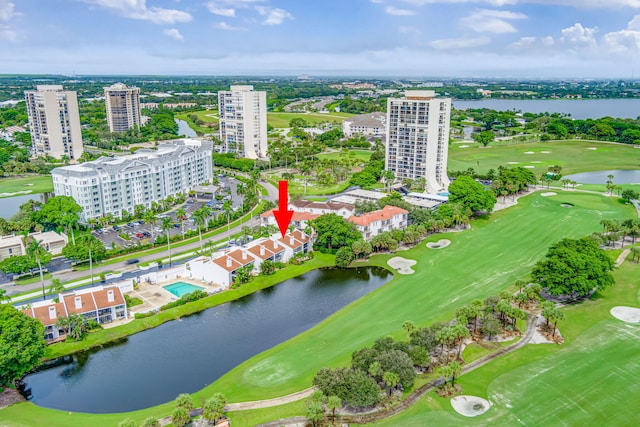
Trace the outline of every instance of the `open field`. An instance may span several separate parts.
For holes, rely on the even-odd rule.
[[[509,145],[491,146],[484,148],[475,143],[451,144],[449,151],[448,170],[465,170],[472,167],[478,171],[485,172],[492,168],[497,170],[498,166],[533,166],[532,171],[538,176],[547,171],[548,165],[559,165],[563,167],[562,174],[566,175],[574,173],[607,169],[640,169],[640,150],[629,145],[601,143],[587,141],[568,140],[564,141],[527,143]],[[533,154],[524,154],[528,152],[533,152]]]
[[[22,195],[49,192],[53,192],[53,185],[51,176],[37,175],[32,175],[34,176],[4,178],[0,180],[0,197],[9,197],[11,196],[1,195],[6,193],[29,192],[27,193],[20,193],[14,195]]]
[[[578,237],[600,229],[599,222],[601,218],[624,218],[633,216],[633,209],[596,194],[572,193],[554,197],[543,198],[537,194],[521,199],[518,206],[494,214],[488,219],[474,221],[472,231],[433,236],[433,239],[448,238],[453,244],[441,251],[429,251],[422,245],[402,253],[403,257],[417,260],[416,274],[408,276],[397,276],[385,286],[335,314],[311,330],[255,357],[231,371],[212,386],[210,390],[224,390],[231,400],[257,399],[282,395],[308,387],[315,372],[323,366],[337,366],[346,364],[352,351],[386,334],[402,334],[400,326],[405,320],[412,320],[421,325],[451,318],[456,308],[476,298],[482,298],[498,292],[529,273],[531,267],[546,251],[549,245],[564,237]],[[392,255],[380,255],[372,259],[373,264],[384,265]],[[573,203],[575,207],[569,210],[559,206],[563,202]],[[386,313],[380,317],[373,313]]]
[[[640,392],[640,366],[636,361],[640,346],[640,326],[626,324],[613,318],[608,312],[615,305],[638,305],[638,291],[640,280],[640,265],[626,261],[614,274],[617,284],[587,302],[563,309],[567,318],[558,325],[566,340],[564,345],[530,345],[459,378],[464,393],[488,398],[495,405],[485,414],[477,418],[466,418],[453,411],[448,399],[442,399],[431,393],[405,412],[375,425],[380,426],[402,425],[407,426],[441,425],[455,426],[568,425],[634,425],[637,418],[637,409],[633,402]]]
[[[329,113],[325,114],[315,113],[294,113],[274,112],[272,113],[267,113],[267,124],[275,128],[288,128],[291,120],[295,118],[303,118],[309,125],[314,125],[322,123],[332,123],[340,124],[347,118],[354,116],[354,114],[346,113]]]
[[[348,152],[347,159],[352,157],[363,162],[367,162],[370,158],[374,151],[366,150],[349,150]],[[318,154],[317,157],[320,159],[338,159],[346,157],[339,151],[335,152]]]

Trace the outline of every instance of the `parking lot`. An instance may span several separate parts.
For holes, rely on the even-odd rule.
[[[233,178],[223,176],[219,176],[221,190],[216,194],[224,200],[216,200],[213,194],[205,194],[180,206],[175,206],[169,212],[157,215],[157,220],[154,225],[146,223],[143,219],[113,226],[109,226],[99,230],[95,230],[93,234],[103,242],[105,248],[136,246],[151,243],[157,236],[167,234],[160,228],[163,217],[171,217],[173,226],[169,231],[170,236],[181,235],[183,226],[185,234],[188,230],[196,230],[192,216],[194,211],[208,204],[212,211],[212,218],[222,214],[221,207],[225,200],[230,200],[234,209],[239,209],[241,205],[241,199],[236,192],[238,181]],[[175,212],[181,207],[186,211],[186,219],[182,225]]]

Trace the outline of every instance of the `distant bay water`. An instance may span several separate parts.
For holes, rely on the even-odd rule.
[[[480,108],[486,108],[501,111],[514,110],[518,110],[522,112],[539,113],[549,112],[550,113],[565,113],[570,114],[572,118],[579,119],[594,119],[608,116],[618,118],[630,118],[635,119],[640,116],[640,99],[599,99],[577,100],[517,100],[488,99],[484,100],[457,100],[453,101],[453,107],[457,109]]]

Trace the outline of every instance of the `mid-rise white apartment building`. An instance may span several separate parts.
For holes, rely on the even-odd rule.
[[[450,123],[451,98],[435,98],[435,92],[427,90],[406,91],[404,98],[389,98],[387,112],[386,169],[393,171],[397,180],[425,178],[427,185],[427,192],[434,193],[445,191],[450,183],[446,171],[448,155],[448,146]]]
[[[64,91],[62,85],[38,85],[35,90],[25,91],[26,106],[32,143],[31,153],[33,157],[48,155],[59,159],[66,155],[71,161],[76,160],[82,155],[83,147],[77,97],[76,91]]]
[[[110,132],[122,133],[136,126],[141,127],[140,98],[140,89],[136,87],[128,87],[121,83],[117,83],[109,87],[104,88],[106,112],[107,121],[109,126]]]
[[[82,208],[81,221],[85,222],[92,218],[101,217],[111,213],[117,217],[122,216],[122,210],[133,214],[135,205],[142,205],[149,209],[153,202],[190,191],[196,186],[212,179],[213,172],[212,163],[212,142],[184,139],[168,143],[160,144],[156,150],[142,149],[131,155],[112,158],[102,157],[94,161],[54,169],[51,173],[53,180],[55,196],[71,196]]]
[[[232,85],[229,91],[218,91],[220,127],[220,138],[223,144],[223,152],[236,152],[240,157],[254,159],[267,157],[266,91],[254,91],[252,85]]]
[[[345,137],[351,137],[357,134],[368,136],[386,135],[386,128],[385,124],[386,120],[386,113],[374,112],[373,113],[369,113],[352,117],[343,121],[342,129]]]

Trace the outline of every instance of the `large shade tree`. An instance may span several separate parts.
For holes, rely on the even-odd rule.
[[[480,183],[476,181],[470,176],[459,176],[449,185],[449,202],[454,203],[460,203],[466,208],[474,212],[483,212],[481,211],[491,212],[497,200],[495,195],[492,190],[486,188]]]
[[[335,214],[325,214],[309,222],[317,233],[317,238],[313,246],[319,250],[326,249],[330,251],[346,246],[350,246],[356,241],[362,239],[361,233],[356,229],[355,225],[349,222],[345,219]]]
[[[38,320],[30,318],[9,304],[0,304],[0,386],[10,384],[21,377],[39,364],[41,358],[44,354],[45,345],[44,336],[44,327]]]
[[[544,259],[538,262],[532,272],[532,277],[549,293],[556,296],[561,295],[570,295],[580,297],[588,295],[592,290],[604,288],[614,284],[614,279],[611,273],[614,264],[610,257],[599,247],[597,242],[591,238],[586,237],[579,239],[564,239],[550,247]]]

